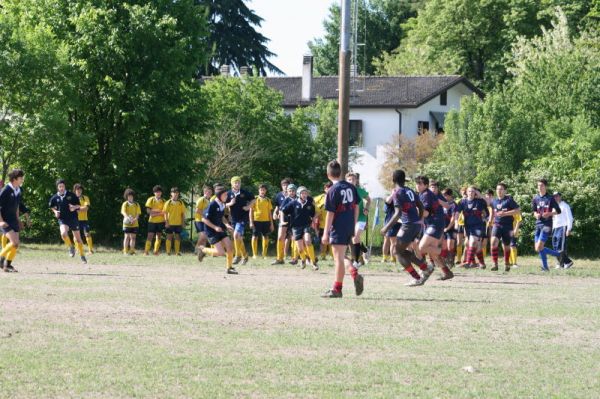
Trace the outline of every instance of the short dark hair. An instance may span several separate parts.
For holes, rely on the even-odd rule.
[[[426,176],[417,176],[415,180],[417,184],[418,183],[426,185],[429,185],[429,178]]]
[[[9,181],[11,182],[19,178],[24,176],[24,171],[21,169],[12,169],[8,174]]]
[[[283,179],[282,179],[280,183],[280,185],[287,184],[285,185],[289,185],[291,182],[291,178],[287,178],[287,177]]]
[[[66,186],[65,180],[63,179],[57,179],[56,182],[56,186],[58,186],[60,184],[65,184]]]
[[[163,190],[162,187],[159,185],[155,185],[152,190],[154,192],[152,193],[161,192],[162,194]]]
[[[453,196],[453,190],[451,188],[447,188],[442,191],[443,196],[444,195]]]
[[[340,163],[336,160],[331,160],[327,165],[327,174],[332,177],[335,178],[340,178],[342,173],[342,169]]]
[[[405,184],[406,178],[405,172],[402,170],[395,170],[392,177],[393,183],[394,183],[402,187]]]
[[[264,188],[265,190],[269,190],[268,189],[267,185],[263,183],[262,185],[261,183],[258,187],[259,189]]]
[[[214,191],[212,186],[211,186],[208,184],[204,184],[202,188],[202,190],[208,189],[212,191]]]
[[[506,183],[502,182],[500,182],[496,185],[498,186],[502,186],[506,191],[507,187]]]
[[[74,184],[73,189],[74,192],[79,189],[81,189],[83,192],[84,187],[79,183],[75,183],[77,184]]]
[[[172,187],[170,190],[171,194],[172,193],[176,192],[179,193],[179,191],[178,187]]]
[[[432,186],[440,188],[439,187],[439,183],[435,180],[430,180],[429,185]]]
[[[543,183],[545,185],[543,186],[548,186],[548,181],[546,179],[542,178],[540,180],[539,178],[537,182],[539,183]]]
[[[127,200],[129,195],[134,196],[135,196],[135,193],[133,189],[129,188],[127,188],[124,192],[123,196],[125,200]]]
[[[221,189],[216,190],[215,197],[220,200],[221,200],[221,196],[225,193],[227,193],[227,190],[222,187],[223,188],[219,188]]]
[[[492,197],[494,195],[494,191],[492,189],[488,189],[486,192],[487,195],[491,195]]]

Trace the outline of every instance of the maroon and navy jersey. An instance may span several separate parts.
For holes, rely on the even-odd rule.
[[[327,192],[325,204],[325,210],[334,213],[332,228],[333,231],[347,232],[348,231],[354,231],[355,219],[355,209],[358,205],[359,196],[355,186],[345,181],[338,181]]]
[[[504,196],[503,198],[497,198],[493,199],[491,205],[494,212],[505,211],[509,211],[519,209],[519,207],[512,197],[508,196]],[[496,216],[494,218],[494,226],[499,226],[506,227],[512,229],[514,219],[513,215],[500,217]]]
[[[464,225],[469,227],[476,226],[480,226],[484,224],[487,219],[488,213],[487,207],[487,203],[484,199],[476,198],[472,200],[466,199],[462,199],[458,204],[455,209],[455,213],[463,212]]]
[[[394,196],[394,207],[401,209],[401,222],[404,224],[412,224],[419,223],[420,221],[419,209],[417,205],[420,201],[416,194],[410,188],[404,187],[399,187]]]
[[[384,203],[384,215],[385,213],[384,223],[386,223],[390,221],[394,214],[394,201],[393,199],[396,192],[395,188],[392,193],[391,203],[385,202]]]
[[[448,227],[452,218],[452,217],[455,212],[456,206],[457,206],[455,202],[451,201],[448,208],[443,208],[444,216],[444,223],[445,227]]]
[[[554,208],[558,214],[562,213],[558,204],[550,194],[547,193],[543,196],[539,195],[539,194],[534,197],[532,201],[532,207],[533,211],[539,213],[540,215],[546,212],[550,212]],[[552,227],[552,222],[553,218],[552,217],[546,218],[541,217],[536,220],[536,226],[547,226]]]
[[[420,193],[419,194],[419,198],[423,206],[424,210],[427,210],[429,214],[424,220],[425,225],[429,225],[444,226],[444,215],[443,208],[439,201],[439,196],[433,193],[430,189],[427,189]]]

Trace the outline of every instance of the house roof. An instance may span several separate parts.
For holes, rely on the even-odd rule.
[[[350,107],[395,107],[412,108],[417,107],[435,97],[444,91],[460,83],[464,84],[470,89],[483,98],[483,93],[464,77],[457,75],[447,75],[443,76],[405,76],[387,77],[371,76],[351,78]],[[318,97],[326,99],[338,99],[338,77],[334,76],[312,77],[311,101],[303,101],[301,97],[302,83],[302,77],[266,77],[265,81],[268,86],[281,92],[284,97],[282,105],[286,107],[293,107],[309,105]]]

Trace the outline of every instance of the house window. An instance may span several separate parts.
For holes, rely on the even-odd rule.
[[[363,147],[363,127],[362,120],[350,120],[349,131],[349,146],[354,147]]]
[[[424,134],[425,132],[429,131],[429,121],[419,121],[418,124],[418,129],[417,131],[418,135]]]
[[[442,106],[446,106],[447,104],[447,91],[443,91],[440,95],[440,105]]]

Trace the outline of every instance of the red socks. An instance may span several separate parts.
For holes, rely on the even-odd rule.
[[[334,282],[333,287],[333,291],[340,292],[342,291],[343,283],[341,282]]]
[[[510,262],[510,250],[508,251],[505,250],[504,253],[504,260],[505,264],[509,264]]]
[[[350,273],[353,280],[356,279],[357,275],[358,275],[358,271],[355,267],[351,267],[350,269]]]
[[[411,276],[417,280],[419,280],[421,277],[415,270],[412,266],[407,266],[406,268],[405,266],[405,271],[409,273]]]
[[[424,260],[419,266],[420,270],[424,271],[427,270],[428,267],[426,262]]]
[[[497,247],[496,248],[492,248],[491,251],[492,259],[494,264],[497,264],[498,262],[498,257],[499,251]]]
[[[484,257],[483,258],[483,253],[481,250],[477,252],[477,258],[480,264],[483,265],[485,264]]]

